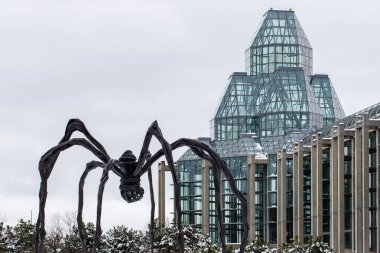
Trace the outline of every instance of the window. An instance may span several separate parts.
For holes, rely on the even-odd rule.
[[[269,193],[268,194],[268,205],[271,206],[276,206],[277,204],[277,193],[273,192]]]
[[[268,181],[268,191],[277,191],[277,178],[269,178]]]

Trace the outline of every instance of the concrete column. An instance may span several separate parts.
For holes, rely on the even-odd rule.
[[[256,162],[255,155],[250,155],[252,156],[248,156],[248,165],[247,182],[247,186],[248,200],[247,198],[248,206],[248,221],[249,227],[248,242],[252,242],[255,238],[256,222],[255,216],[256,212],[255,207],[256,209],[255,200],[255,176]]]
[[[293,146],[293,236],[294,238],[298,237],[299,239],[299,233],[298,229],[299,225],[299,217],[298,210],[299,203],[297,191],[299,190],[298,187],[298,175],[299,171],[298,160],[299,151],[298,147],[298,143],[294,143]]]
[[[298,223],[297,221],[298,229],[297,227],[298,234],[298,238],[301,243],[303,243],[304,237],[304,207],[303,184],[304,186],[303,177],[303,160],[304,152],[303,141],[298,142],[298,162],[297,160],[298,166],[298,171],[297,180],[298,186],[292,194],[297,195],[298,203],[298,204],[295,208],[297,209],[298,217]]]
[[[317,197],[318,199],[317,192],[318,188],[317,181],[317,156],[316,135],[312,135],[311,146],[311,186],[312,184],[311,191],[311,233],[313,239],[317,236],[317,206]]]
[[[351,193],[352,197],[351,204],[351,212],[352,210],[351,221],[352,228],[351,237],[351,252],[355,252],[356,245],[355,244],[355,191],[356,193],[355,186],[355,138],[355,131],[353,131],[353,133],[351,137],[351,146],[352,144],[351,153],[351,158],[352,156],[351,163]],[[351,129],[354,130],[354,129],[355,128]]]
[[[210,162],[206,160],[202,160],[202,230],[203,234],[205,234],[209,235],[210,231],[210,201],[209,189],[210,183],[210,179],[209,175],[210,175],[211,164]]]
[[[344,134],[343,136],[344,124],[340,124],[333,127],[333,133],[331,153],[332,164],[331,175],[331,230],[331,243],[333,247],[337,253],[343,253],[345,248],[344,245],[344,178]]]
[[[312,214],[312,234],[313,238],[319,237],[323,236],[323,228],[322,197],[323,188],[322,177],[323,170],[322,147],[322,142],[321,133],[312,136],[311,159],[311,182],[312,186],[311,189],[311,200],[312,204],[311,208]]]
[[[331,221],[330,230],[330,241],[332,246],[336,252],[339,252],[338,235],[338,210],[337,206],[338,198],[338,190],[337,183],[338,179],[337,160],[337,138],[332,138],[331,143],[330,155],[331,159],[330,164],[330,193],[331,197],[330,200],[331,205],[330,212]],[[333,131],[337,131],[337,126],[333,126]]]
[[[338,128],[339,134],[337,138],[338,144],[338,199],[338,219],[339,247],[341,252],[345,252],[345,233],[344,228],[345,222],[344,224],[345,219],[344,192],[344,133],[343,135],[344,129],[344,123],[339,123]]]
[[[367,113],[362,114],[362,180],[363,190],[362,194],[363,208],[363,229],[363,253],[369,253],[369,117]]]
[[[278,151],[277,158],[277,246],[279,246],[286,241],[286,185],[286,150],[282,149],[281,151]]]
[[[362,162],[362,157],[361,153],[362,147],[362,130],[360,122],[361,118],[357,116],[356,120],[355,137],[355,153],[354,158],[355,162],[354,167],[354,224],[353,231],[355,250],[356,253],[359,253],[363,251],[363,232],[362,228],[363,224],[362,215],[362,174],[361,170]]]
[[[377,246],[376,244],[377,249],[376,252],[380,252],[380,130],[376,130],[376,137],[377,135],[376,142],[376,150],[377,154],[376,163],[376,176],[377,188],[376,193],[377,203],[376,208],[377,206],[376,215],[376,223],[377,229],[376,238]]]
[[[174,201],[175,199],[175,193],[173,190],[172,200],[173,198],[173,214],[174,222],[176,225],[177,217],[176,206],[176,202]],[[176,161],[174,164],[175,173],[178,181],[179,183],[179,169],[178,164]],[[170,172],[170,169],[168,165],[165,166],[165,171]],[[180,191],[180,186],[179,189]],[[181,196],[180,193],[179,195]],[[173,188],[174,190],[174,187]],[[182,211],[182,208],[181,209]]]
[[[317,236],[322,237],[323,235],[323,149],[322,138],[321,133],[318,133],[317,136],[317,183],[318,187],[317,194],[318,198],[317,199],[317,225],[316,223],[317,229]]]
[[[160,161],[162,162],[158,164],[158,186],[159,190],[158,199],[159,203],[158,204],[158,221],[160,226],[165,226],[165,161]]]
[[[220,194],[220,198],[219,198],[221,205],[222,212],[222,216],[223,224],[225,221],[225,211],[224,209],[226,208],[224,202],[223,195],[225,192],[225,185],[224,181],[225,177],[224,173],[220,172],[219,176]],[[215,204],[215,210],[217,216],[217,211],[216,202]],[[219,229],[221,229],[218,225],[218,235],[219,233]]]

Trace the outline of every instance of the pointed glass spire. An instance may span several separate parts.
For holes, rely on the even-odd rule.
[[[312,48],[304,32],[293,11],[275,10],[271,9],[265,14],[265,18],[257,34],[253,40],[250,46],[246,51],[246,72],[250,75],[267,74],[274,73],[278,67],[303,67],[305,71],[305,75],[308,77],[313,74],[312,63]]]

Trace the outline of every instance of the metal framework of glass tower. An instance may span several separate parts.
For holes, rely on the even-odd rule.
[[[313,55],[312,48],[293,10],[271,10],[267,12],[259,30],[246,51],[246,72],[235,72],[230,75],[227,86],[211,123],[211,138],[202,138],[201,140],[215,149],[226,161],[236,180],[238,188],[246,195],[248,191],[247,185],[248,157],[254,154],[267,160],[255,170],[255,235],[264,238],[271,243],[276,242],[277,192],[277,150],[284,148],[290,149],[294,142],[299,140],[314,131],[345,117],[343,110],[328,75],[313,75]],[[183,215],[183,222],[208,232],[215,241],[217,237],[217,226],[215,218],[215,196],[212,182],[207,186],[209,197],[209,225],[205,230],[204,225],[202,192],[205,186],[202,182],[202,161],[188,149],[177,162],[179,174]],[[222,179],[222,201],[227,243],[239,243],[242,225],[240,204],[232,193],[226,180]],[[289,160],[289,176],[292,172],[292,164]],[[291,195],[289,190],[289,204]],[[305,167],[306,174],[309,168]],[[292,208],[291,203],[287,208]]]
[[[274,73],[278,67],[301,67],[304,69],[306,76],[311,76],[313,72],[312,49],[310,44],[304,32],[293,11],[280,11],[270,10],[265,14],[265,18],[257,34],[249,47],[246,51],[246,72],[252,75],[267,74]]]

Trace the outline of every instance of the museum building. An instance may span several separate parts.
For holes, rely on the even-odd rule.
[[[380,160],[379,150],[380,138],[380,103],[348,116],[344,112],[328,75],[313,73],[313,50],[294,12],[271,9],[265,13],[263,22],[247,50],[245,60],[246,72],[235,72],[230,75],[227,86],[211,123],[211,138],[198,138],[215,149],[226,162],[239,189],[248,200],[249,241],[259,237],[273,245],[279,245],[297,237],[302,243],[320,237],[338,252],[380,252]],[[183,223],[191,225],[218,240],[214,186],[209,162],[202,160],[188,149],[177,162],[180,186],[181,206],[183,213]],[[226,180],[222,178],[221,187],[226,243],[237,244],[241,241],[242,227],[241,206]],[[161,162],[159,166],[159,217],[162,221],[165,216],[164,190],[165,163]]]

